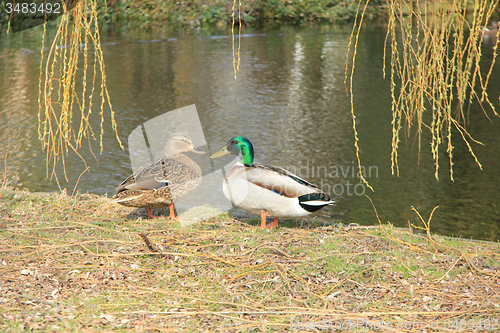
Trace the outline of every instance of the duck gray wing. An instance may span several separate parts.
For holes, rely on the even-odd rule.
[[[269,165],[255,165],[251,167],[247,167],[246,173],[247,181],[259,186],[287,197],[294,198],[313,193],[325,193],[321,189],[314,185],[282,168]]]
[[[196,163],[182,154],[179,158],[172,158],[160,157],[148,163],[141,167],[133,174],[123,181],[116,189],[117,192],[128,190],[135,190],[142,191],[155,190],[167,186],[175,188],[177,190],[186,186],[194,188],[200,183],[202,174],[200,168]]]
[[[169,182],[168,179],[169,174],[172,174],[173,170],[176,169],[176,164],[183,164],[174,160],[161,157],[144,165],[138,169],[121,183],[116,189],[117,193],[126,190],[137,190],[141,191],[158,189],[162,187],[167,186]]]

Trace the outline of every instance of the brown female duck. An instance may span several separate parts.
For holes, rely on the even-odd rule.
[[[153,219],[152,209],[156,209],[170,207],[170,212],[169,219],[175,218],[174,208],[174,204],[196,189],[201,182],[202,174],[200,167],[192,160],[183,154],[185,152],[193,152],[199,154],[205,154],[205,152],[195,147],[189,137],[184,134],[173,134],[168,140],[164,149],[164,155],[142,166],[120,184],[116,189],[117,193],[113,198],[115,202],[128,207],[139,207],[148,209],[148,216]]]

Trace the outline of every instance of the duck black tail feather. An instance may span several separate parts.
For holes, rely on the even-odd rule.
[[[312,193],[304,195],[298,197],[299,201],[299,205],[305,210],[309,212],[314,212],[318,210],[327,205],[334,203],[336,201],[330,200],[329,196],[325,193]]]

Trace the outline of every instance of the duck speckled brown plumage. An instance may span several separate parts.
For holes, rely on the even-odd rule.
[[[189,137],[184,134],[173,134],[168,140],[164,149],[164,155],[142,166],[120,184],[116,189],[117,193],[113,198],[115,202],[128,207],[139,207],[148,209],[148,216],[153,219],[152,209],[156,209],[170,207],[170,212],[169,219],[175,218],[174,209],[174,204],[196,189],[201,182],[202,174],[200,167],[192,160],[183,154],[185,152],[193,152],[199,154],[205,154],[205,152],[195,147]]]

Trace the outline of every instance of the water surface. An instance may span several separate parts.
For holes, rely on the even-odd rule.
[[[491,240],[500,239],[500,170],[499,119],[489,112],[491,122],[475,103],[470,107],[467,128],[473,137],[486,145],[473,147],[484,168],[481,172],[458,133],[454,133],[454,183],[450,179],[445,145],[441,146],[439,181],[434,178],[434,167],[428,143],[429,133],[424,130],[419,162],[417,140],[414,132],[405,135],[399,145],[400,177],[391,174],[391,106],[389,80],[383,78],[382,72],[385,31],[367,27],[360,36],[355,78],[353,82],[354,100],[362,163],[374,193],[358,182],[349,99],[344,83],[344,70],[350,27],[284,28],[272,31],[246,31],[241,40],[240,70],[234,79],[232,45],[229,30],[214,33],[196,32],[179,34],[103,35],[107,81],[120,135],[126,146],[126,138],[136,127],[163,113],[192,104],[196,105],[208,145],[201,148],[210,153],[217,152],[233,135],[247,136],[254,144],[257,162],[282,166],[323,187],[338,203],[319,211],[318,216],[327,221],[373,225],[378,223],[366,194],[372,198],[383,224],[388,220],[396,226],[407,227],[409,222],[419,223],[412,205],[427,219],[433,208],[438,206],[431,223],[432,231],[440,234]],[[40,49],[40,28],[0,37],[0,152],[8,152],[8,177],[17,187],[38,191],[56,191],[58,183],[46,179],[45,155],[37,138],[38,88]],[[131,171],[128,152],[120,150],[106,114],[105,149],[96,162],[88,148],[81,151],[91,169],[80,178],[78,189],[83,192],[112,195],[114,189]],[[66,160],[69,182],[65,181],[59,168],[60,185],[71,192],[80,174],[85,168],[77,156],[70,153]],[[497,65],[490,81],[490,95],[495,102],[500,85]],[[202,171],[207,174],[229,163],[229,158],[216,160]],[[92,142],[93,151],[99,152],[98,142]],[[492,57],[485,50],[485,65]],[[241,210],[233,210],[236,215],[244,215]],[[97,116],[93,124],[98,129]],[[93,112],[99,114],[97,105]]]

